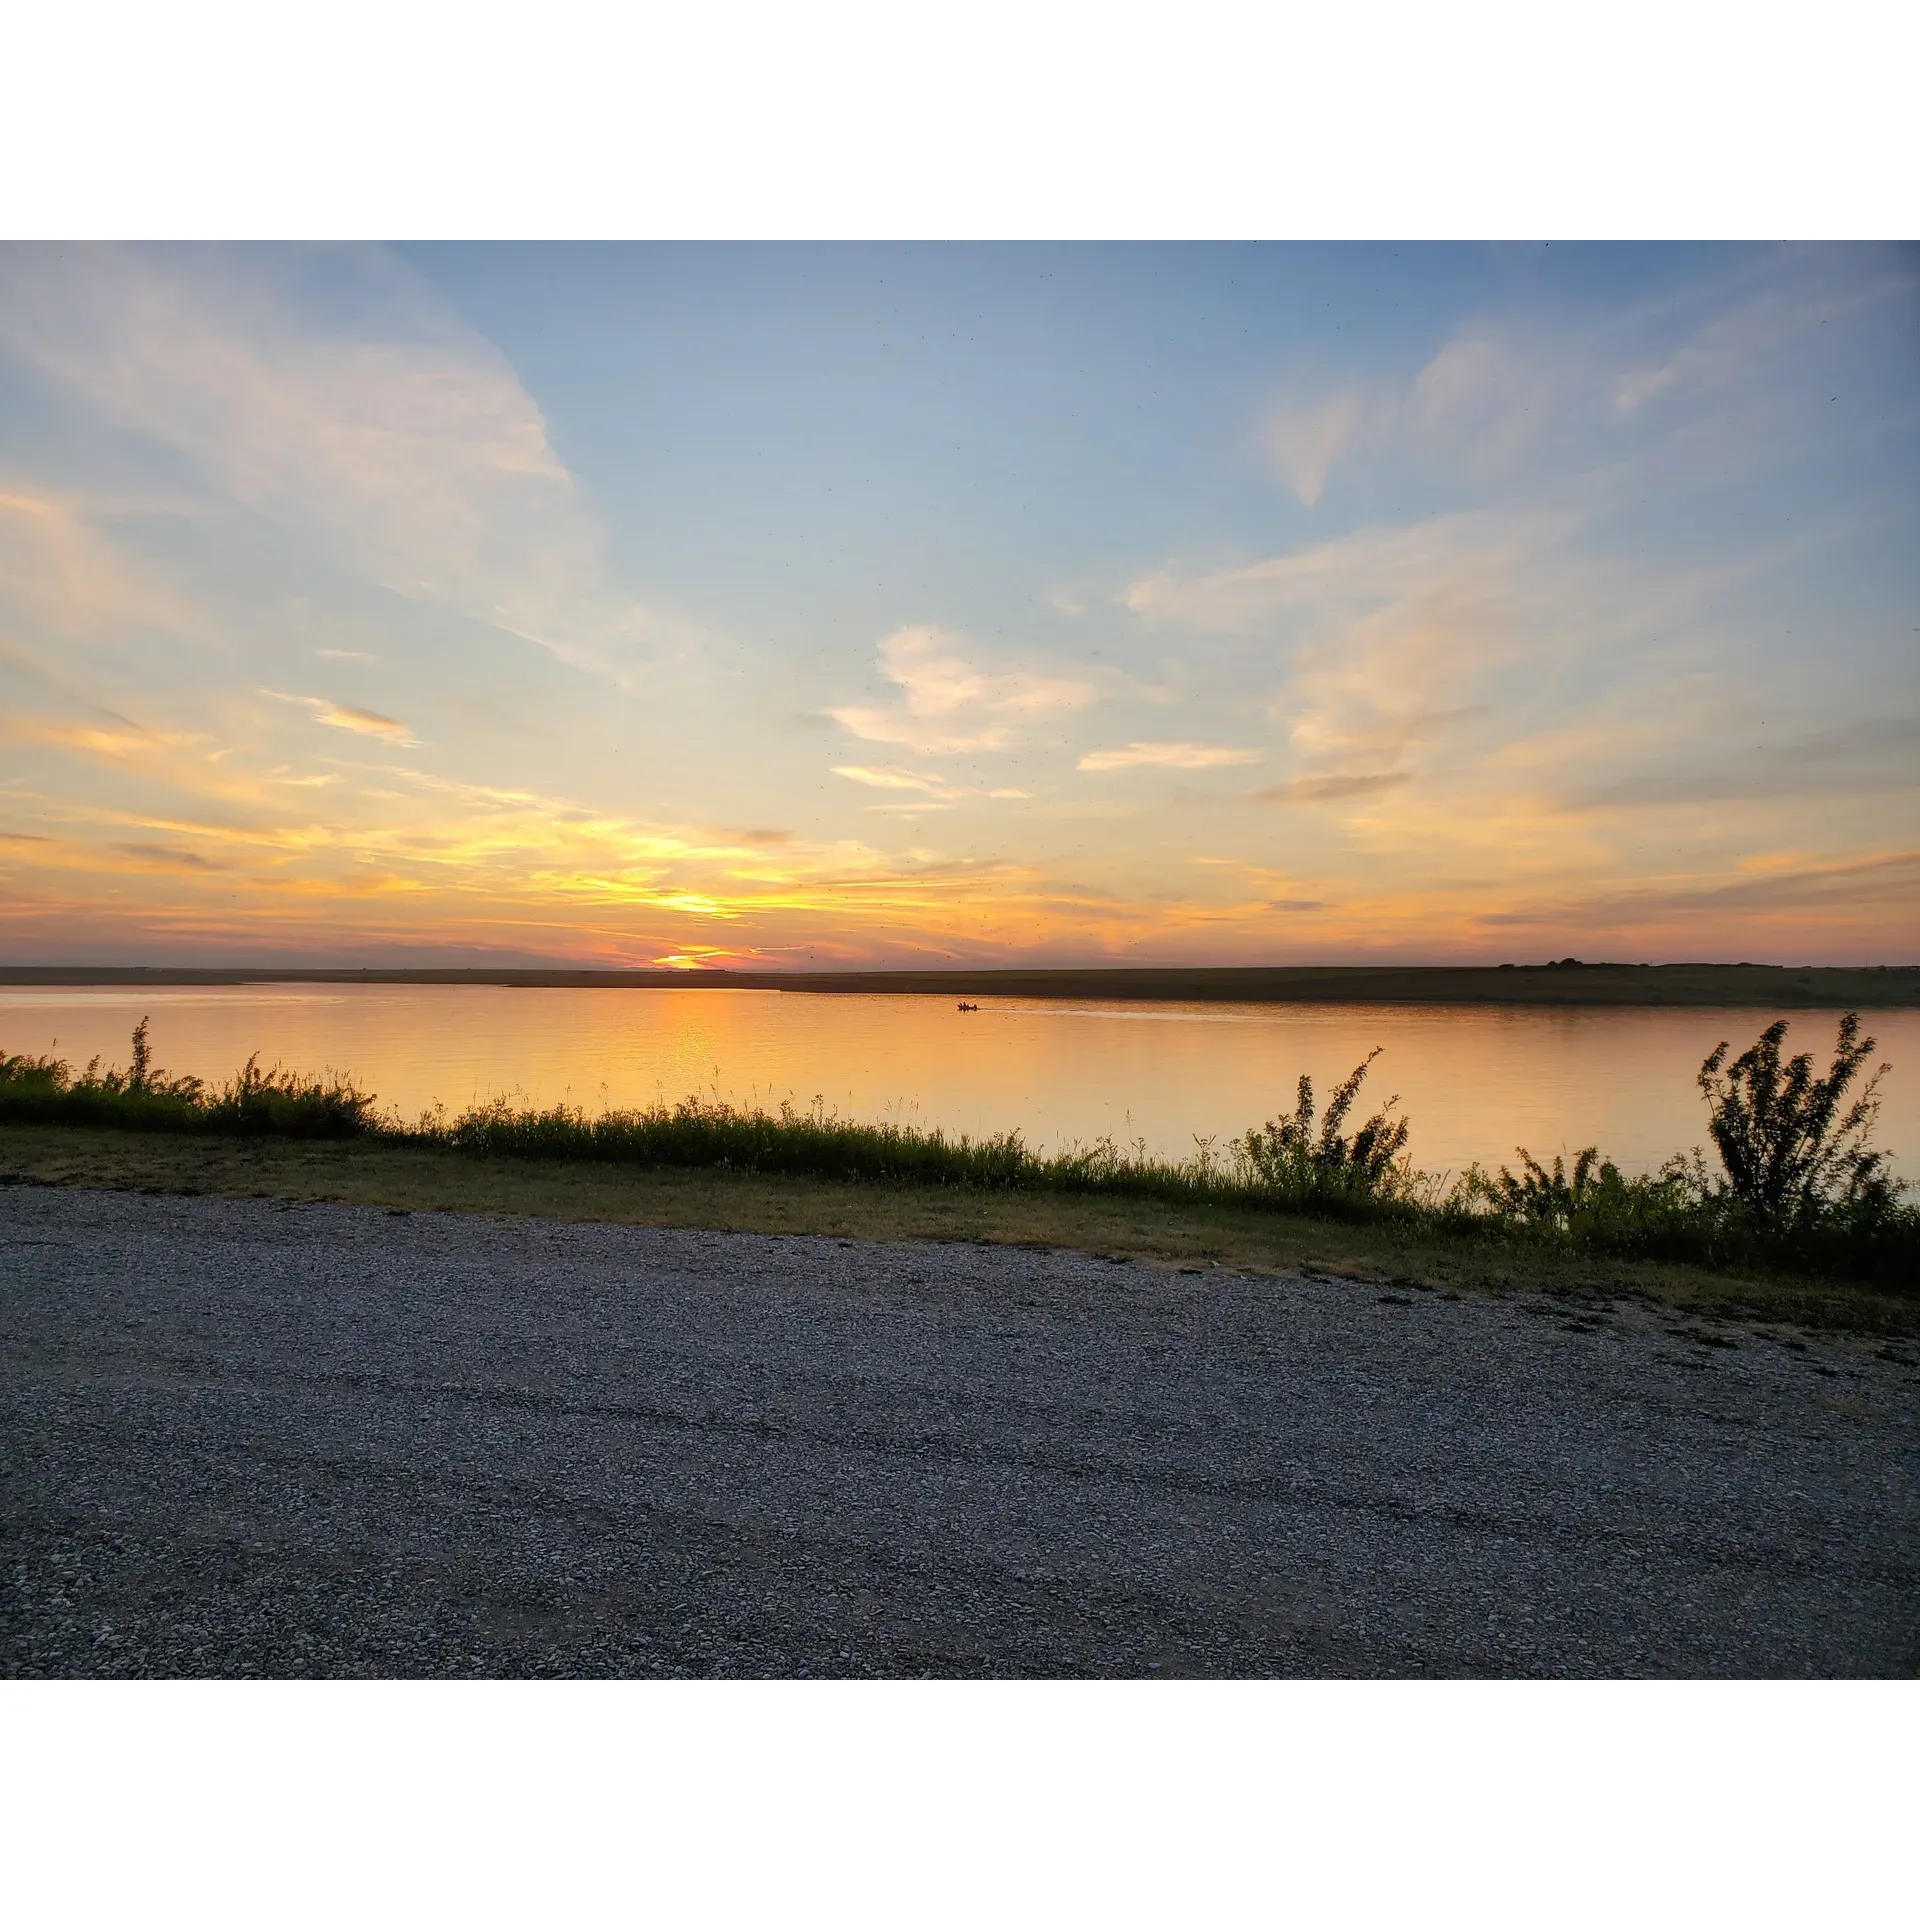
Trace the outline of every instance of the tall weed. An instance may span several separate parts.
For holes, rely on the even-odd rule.
[[[1233,1158],[1249,1184],[1286,1196],[1302,1206],[1404,1198],[1410,1171],[1400,1160],[1409,1135],[1409,1120],[1391,1118],[1399,1097],[1395,1095],[1348,1138],[1341,1130],[1372,1062],[1383,1049],[1376,1047],[1335,1090],[1316,1129],[1314,1088],[1310,1075],[1298,1078],[1295,1111],[1249,1131],[1233,1146]]]

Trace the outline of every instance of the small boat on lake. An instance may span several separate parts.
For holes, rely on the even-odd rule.
[[[963,1000],[957,1003],[957,1011],[964,1013],[980,1011],[979,1003],[970,1003]]]

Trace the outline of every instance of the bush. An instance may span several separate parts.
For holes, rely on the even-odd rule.
[[[1409,1135],[1409,1121],[1390,1118],[1399,1098],[1395,1095],[1349,1139],[1340,1131],[1371,1064],[1383,1049],[1376,1047],[1334,1092],[1316,1132],[1314,1091],[1310,1075],[1299,1077],[1295,1112],[1250,1131],[1235,1145],[1235,1160],[1252,1183],[1286,1194],[1302,1204],[1394,1197],[1412,1176],[1398,1161]]]
[[[1653,1175],[1627,1176],[1590,1146],[1578,1153],[1570,1174],[1561,1156],[1555,1156],[1550,1173],[1525,1148],[1517,1149],[1523,1170],[1518,1179],[1504,1166],[1491,1176],[1477,1166],[1470,1168],[1449,1205],[1459,1215],[1488,1218],[1509,1226],[1547,1232],[1592,1252],[1698,1259],[1710,1255],[1703,1215],[1683,1160],[1673,1161]]]
[[[1725,1194],[1765,1230],[1789,1233],[1815,1226],[1837,1209],[1869,1214],[1890,1209],[1900,1189],[1885,1172],[1886,1155],[1867,1146],[1880,1107],[1876,1089],[1888,1068],[1878,1068],[1843,1115],[1840,1103],[1877,1042],[1859,1037],[1859,1015],[1848,1011],[1840,1020],[1834,1061],[1825,1076],[1815,1076],[1811,1053],[1782,1062],[1781,1043],[1790,1023],[1777,1020],[1722,1073],[1730,1043],[1721,1042],[1702,1065],[1697,1082],[1710,1107],[1709,1131],[1725,1169]]]
[[[1521,1148],[1522,1174],[1472,1168],[1448,1205],[1455,1214],[1560,1233],[1591,1250],[1727,1264],[1753,1263],[1833,1272],[1904,1286],[1920,1285],[1920,1213],[1899,1201],[1905,1185],[1890,1176],[1886,1154],[1868,1146],[1879,1103],[1875,1093],[1884,1065],[1845,1107],[1846,1095],[1876,1043],[1860,1036],[1856,1013],[1840,1020],[1835,1059],[1826,1074],[1815,1076],[1811,1054],[1783,1061],[1780,1044],[1789,1023],[1775,1022],[1723,1072],[1730,1046],[1723,1042],[1705,1061],[1696,1080],[1709,1104],[1708,1128],[1724,1170],[1715,1177],[1701,1152],[1675,1157],[1653,1175],[1625,1177],[1590,1146],[1577,1155],[1571,1175],[1557,1156],[1550,1173]]]
[[[1571,1228],[1581,1213],[1591,1211],[1602,1183],[1619,1183],[1619,1171],[1610,1160],[1594,1174],[1599,1150],[1589,1145],[1578,1154],[1570,1179],[1561,1156],[1556,1155],[1549,1175],[1525,1148],[1517,1149],[1524,1171],[1520,1180],[1503,1167],[1487,1184],[1487,1196],[1491,1209],[1505,1218]]]

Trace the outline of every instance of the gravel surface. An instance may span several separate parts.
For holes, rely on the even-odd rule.
[[[1169,1271],[1044,1250],[835,1242],[19,1187],[0,1189],[0,1664],[4,1674],[1070,1675],[1912,1674],[1920,1669],[1919,1393],[1912,1363],[1876,1342],[1705,1330],[1649,1311],[1431,1297],[1346,1279]]]

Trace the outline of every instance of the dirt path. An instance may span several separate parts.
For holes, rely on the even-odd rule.
[[[1576,1313],[1538,1301],[1448,1301],[1349,1281],[1182,1274],[1062,1253],[955,1245],[900,1246],[15,1187],[0,1190],[0,1668],[10,1674],[1912,1674],[1920,1669],[1920,1393],[1912,1364],[1873,1342],[1709,1332],[1639,1309]]]

